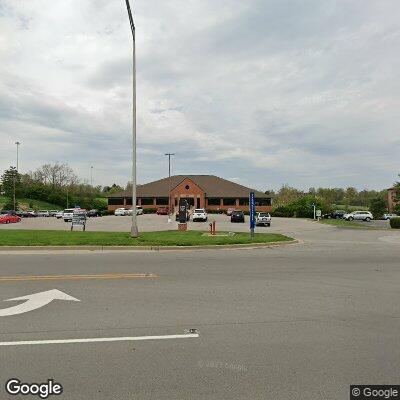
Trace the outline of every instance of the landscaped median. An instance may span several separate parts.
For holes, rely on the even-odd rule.
[[[231,234],[219,232],[217,236],[212,236],[200,231],[192,231],[184,232],[174,231],[146,232],[140,233],[139,238],[131,238],[129,233],[123,232],[84,232],[29,230],[0,230],[0,246],[68,246],[98,246],[103,247],[124,246],[142,247],[195,246],[208,246],[213,245],[217,246],[230,245],[272,244],[284,242],[294,242],[292,238],[280,234],[268,233],[256,233],[252,239],[248,233],[239,233]]]
[[[361,223],[353,221],[349,221],[342,219],[322,219],[318,222],[326,224],[339,227],[343,227],[359,229],[377,229],[375,228],[370,226],[362,225]]]

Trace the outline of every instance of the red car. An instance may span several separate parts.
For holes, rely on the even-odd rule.
[[[167,207],[161,207],[157,208],[157,212],[156,210],[157,215],[168,215],[169,213],[169,208]]]
[[[0,215],[0,225],[1,223],[5,224],[12,223],[17,223],[21,221],[21,219],[19,216],[6,214],[7,215]]]

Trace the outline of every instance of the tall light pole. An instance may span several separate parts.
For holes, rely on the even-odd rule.
[[[95,167],[91,166],[90,169],[90,177],[91,187],[93,187],[93,168]]]
[[[133,55],[132,76],[133,85],[132,98],[132,114],[133,118],[132,123],[132,137],[133,141],[132,152],[132,215],[131,237],[135,238],[138,237],[137,215],[136,200],[137,196],[136,189],[136,178],[137,180],[136,165],[137,160],[136,157],[136,54],[135,31],[135,27],[130,7],[129,0],[125,0],[129,18],[132,35],[133,50],[132,57]]]
[[[169,183],[168,202],[168,214],[169,212],[168,220],[169,224],[171,222],[171,218],[172,212],[171,214],[172,209],[171,194],[171,156],[173,156],[176,154],[174,153],[165,153],[165,156],[168,156],[168,163],[169,179]]]
[[[21,144],[21,142],[17,141],[15,142],[16,146],[16,150],[17,160],[16,159],[17,163],[16,162],[17,173],[19,170],[19,147]]]

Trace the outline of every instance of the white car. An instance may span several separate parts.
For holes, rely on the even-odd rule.
[[[264,225],[265,226],[271,226],[271,216],[269,213],[263,212],[258,212],[256,215],[255,220],[256,226]]]
[[[388,214],[384,214],[383,217],[384,220],[390,220],[392,218],[396,218],[399,216],[396,214],[390,213]]]
[[[139,206],[137,206],[136,211],[136,215],[142,215],[143,213],[143,208]],[[127,214],[126,215],[132,216],[132,209],[125,210],[127,211]]]
[[[40,217],[50,217],[50,215],[49,211],[45,210],[41,210],[37,211],[37,216]]]
[[[63,215],[62,217],[65,222],[70,222],[72,221],[74,212],[75,212],[79,209],[72,208],[74,209],[66,209],[63,211]]]
[[[348,221],[359,220],[365,221],[369,222],[369,221],[373,220],[373,216],[371,212],[365,211],[354,211],[352,212],[344,215],[343,218],[344,219]]]
[[[128,210],[124,208],[119,208],[115,210],[114,213],[115,216],[125,216],[129,215],[129,210]]]
[[[208,216],[205,210],[206,209],[195,209],[193,213],[193,214],[192,218],[193,222],[199,221],[206,222],[208,218]]]
[[[62,219],[63,217],[63,213],[65,212],[61,211],[58,211],[55,215],[55,217],[58,219]]]

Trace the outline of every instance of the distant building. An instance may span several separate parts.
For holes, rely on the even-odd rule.
[[[393,212],[396,205],[397,204],[396,199],[396,190],[395,188],[392,188],[388,189],[388,206],[389,212]]]
[[[171,204],[173,208],[177,207],[180,199],[185,198],[192,208],[204,208],[208,210],[225,210],[232,208],[245,211],[249,209],[249,195],[251,191],[255,193],[257,211],[271,212],[272,208],[272,199],[270,195],[212,175],[175,175],[170,178],[166,178],[145,184],[137,186],[137,205],[146,208],[156,208],[160,206],[168,206],[170,197]],[[113,194],[108,197],[108,208],[110,211],[123,207],[132,208],[132,195],[130,191],[124,191],[122,192]]]

